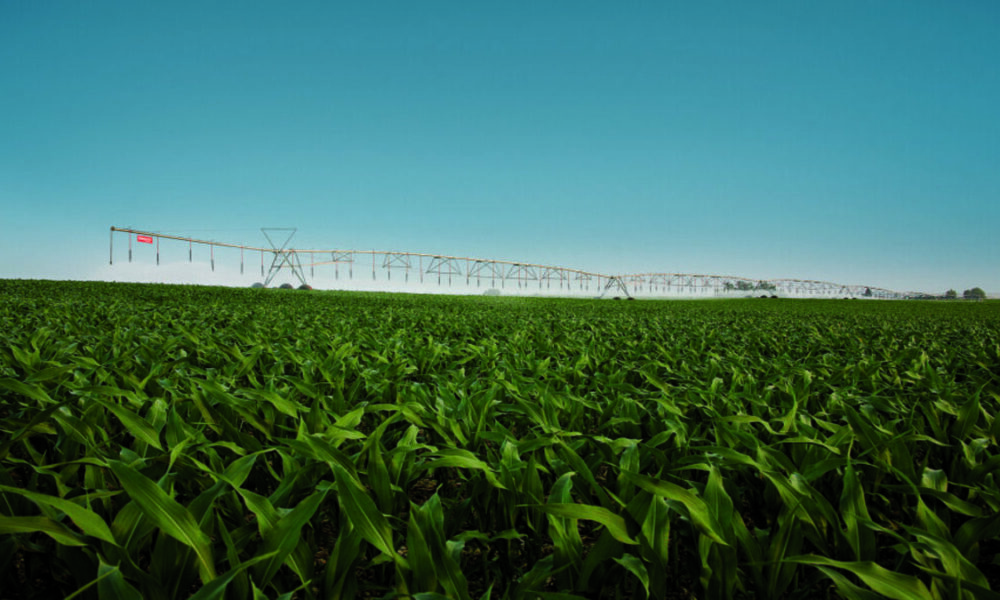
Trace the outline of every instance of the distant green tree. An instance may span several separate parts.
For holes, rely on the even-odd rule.
[[[945,298],[948,299],[956,299],[958,296],[956,290],[952,289],[949,289],[945,294]]]
[[[980,300],[985,299],[986,296],[985,291],[978,287],[976,287],[969,290],[965,290],[963,293],[963,298],[968,299],[976,300]]]

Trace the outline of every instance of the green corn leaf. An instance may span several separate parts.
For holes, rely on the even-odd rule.
[[[117,461],[109,461],[109,466],[130,498],[141,508],[146,518],[157,525],[163,532],[194,550],[197,557],[199,572],[203,583],[210,581],[216,576],[210,541],[189,511],[166,493],[155,483],[124,463]]]
[[[873,453],[876,460],[884,460],[884,456],[882,452],[883,444],[881,440],[889,438],[880,435],[882,432],[868,420],[859,415],[851,406],[845,404],[843,408],[845,416],[859,443],[863,447],[865,451]]]
[[[385,453],[381,443],[381,438],[384,430],[381,425],[368,439],[368,478],[375,496],[379,509],[386,513],[393,513],[394,499],[392,491],[392,479],[383,457]]]
[[[843,488],[840,501],[840,512],[847,530],[846,537],[854,553],[854,557],[860,561],[875,559],[876,545],[874,534],[863,522],[871,521],[865,498],[863,487],[852,463],[848,462],[846,466],[843,481]]]
[[[240,564],[240,550],[236,545],[229,531],[229,525],[225,520],[221,512],[216,514],[217,523],[216,530],[225,547],[227,560],[231,570]],[[247,597],[249,592],[249,578],[244,576],[236,583],[237,589],[233,594],[239,597]]]
[[[193,385],[189,395],[192,402],[198,410],[206,425],[216,433],[221,435],[222,431],[218,424],[218,418],[214,408],[209,400],[208,396],[214,392],[212,382],[201,381],[198,385]]]
[[[848,600],[882,600],[884,596],[858,586],[837,570],[824,566],[817,566],[817,568],[829,578],[834,583],[842,597]]]
[[[824,511],[820,510],[819,502],[822,498],[812,494],[803,489],[801,480],[797,482],[793,479],[799,475],[795,473],[788,477],[779,472],[770,470],[765,470],[760,473],[774,486],[789,512],[802,522],[807,523],[813,532],[818,532],[821,528],[817,521],[824,516]]]
[[[224,574],[217,577],[203,586],[194,594],[189,597],[188,600],[223,600],[226,596],[225,591],[234,578],[251,567],[259,563],[273,558],[276,552],[272,552],[257,556],[237,565]]]
[[[104,407],[115,415],[121,422],[132,436],[160,450],[163,450],[158,434],[146,420],[140,417],[130,410],[113,402],[108,402],[91,396],[90,400]]]
[[[266,586],[277,573],[282,564],[288,559],[290,568],[298,574],[300,578],[306,579],[311,566],[303,564],[296,560],[292,553],[301,540],[301,531],[313,516],[326,495],[325,491],[317,491],[301,502],[287,514],[280,518],[273,528],[264,536],[262,552],[271,557],[261,565],[260,574],[254,581]]]
[[[973,468],[968,478],[973,481],[978,481],[995,471],[1000,470],[1000,455],[996,455],[991,457],[982,463]],[[999,430],[1000,428],[1000,418],[995,418],[994,422]],[[998,437],[1000,437],[1000,432],[998,432]]]
[[[943,567],[946,574],[960,581],[972,583],[978,586],[988,588],[989,583],[981,571],[959,551],[957,547],[948,540],[925,532],[921,532],[917,528],[907,527],[907,529],[920,545],[930,550],[932,555],[938,559]]]
[[[334,463],[333,467],[337,486],[338,497],[341,507],[362,537],[385,555],[393,559],[398,564],[405,563],[405,559],[396,552],[394,546],[391,527],[383,514],[379,512],[374,502],[365,492],[364,488],[338,463]]]
[[[615,506],[615,502],[612,501],[608,492],[597,480],[593,473],[584,460],[579,456],[577,452],[561,439],[558,439],[559,455],[570,465],[571,469],[579,474],[590,486],[591,491],[602,506],[606,508]]]
[[[344,429],[351,430],[356,429],[361,422],[366,410],[366,406],[361,406],[337,418],[335,422],[336,426]]]
[[[925,467],[922,473],[920,485],[927,488],[941,492],[948,492],[948,480],[947,475],[943,470],[937,469],[931,469]]]
[[[255,463],[257,457],[261,453],[253,453],[242,457],[234,461],[228,465],[220,478],[235,489],[240,488],[249,476]]]
[[[924,567],[925,566],[918,566],[922,571],[945,583],[950,585],[955,594],[955,597],[970,597],[976,600],[1000,600],[1000,593],[993,591],[987,586],[979,585],[961,577],[956,577],[947,573]]]
[[[648,509],[642,520],[642,534],[652,553],[658,561],[660,569],[667,570],[669,563],[669,546],[671,529],[670,510],[664,498],[650,494],[646,491],[642,492],[648,497]]]
[[[49,396],[41,385],[30,385],[18,380],[10,378],[0,378],[0,388],[6,389],[17,393],[34,400],[43,405],[52,404],[56,402]]]
[[[135,501],[130,501],[117,513],[111,524],[111,531],[121,547],[129,552],[137,552],[141,546],[141,542],[156,530],[156,525],[150,520],[145,518],[142,508]]]
[[[77,368],[73,365],[63,365],[61,366],[49,367],[33,373],[24,380],[28,383],[41,383],[64,379],[64,375],[68,374]]]
[[[550,504],[528,505],[548,514],[566,518],[588,520],[597,522],[604,526],[615,539],[626,544],[635,545],[639,543],[628,535],[625,519],[602,507],[570,503],[554,503]]]
[[[274,406],[278,411],[285,415],[292,417],[297,417],[300,407],[297,403],[274,390],[270,389],[251,389],[247,390],[241,390],[240,393],[254,399],[267,402]]]
[[[549,514],[549,533],[555,547],[555,558],[554,565],[557,569],[568,565],[571,569],[579,567],[582,559],[583,545],[577,525],[577,519],[568,519]],[[573,500],[571,494],[573,472],[568,472],[560,476],[554,484],[548,498],[548,504],[572,504]],[[560,573],[559,577],[565,577],[568,575]],[[563,581],[562,584],[569,585],[569,581]]]
[[[53,434],[57,433],[50,423],[47,422],[55,412],[65,406],[68,402],[49,405],[43,410],[35,414],[30,421],[21,427],[4,442],[0,444],[0,460],[5,459],[13,446],[18,443],[23,439],[44,428],[47,433]]]
[[[682,504],[687,509],[692,521],[699,530],[719,544],[728,545],[720,525],[703,500],[690,491],[669,482],[658,480],[647,476],[636,474],[628,474],[628,478],[641,488],[651,493]]]
[[[513,598],[530,598],[536,596],[538,587],[543,587],[546,580],[552,576],[553,572],[552,556],[548,556],[534,563],[531,568],[518,582],[511,596]]]
[[[449,448],[440,450],[436,453],[438,458],[427,462],[424,466],[427,469],[450,467],[465,469],[473,469],[483,471],[485,477],[493,487],[500,489],[507,489],[503,485],[497,478],[494,471],[487,463],[468,451],[460,448]]]
[[[316,435],[302,435],[301,439],[289,440],[285,442],[289,447],[305,455],[328,464],[333,472],[337,471],[335,466],[346,470],[352,477],[356,477],[357,471],[353,460],[337,448],[321,437]]]
[[[932,534],[944,539],[950,538],[950,533],[947,526],[941,518],[925,504],[922,498],[918,496],[917,501],[917,508],[916,515],[918,523],[925,529]]]
[[[261,590],[257,587],[255,583],[251,582],[252,589],[253,595],[253,600],[269,600],[268,596]]]
[[[996,514],[991,517],[984,517],[971,519],[961,526],[954,536],[955,544],[963,554],[967,554],[972,546],[981,541],[1000,536],[1000,514]]]
[[[118,566],[108,566],[102,559],[99,564],[98,575],[98,595],[101,600],[143,600],[143,595],[127,581]]]
[[[843,562],[816,555],[805,555],[794,557],[785,558],[784,562],[817,566],[825,566],[845,570],[857,576],[874,591],[894,600],[935,600],[924,583],[915,577],[894,572],[887,569],[871,561]]]
[[[709,478],[705,488],[704,501],[710,515],[713,515],[721,533],[725,533],[727,538],[731,538],[731,523],[734,511],[733,501],[724,487],[721,472],[717,466],[711,465]]]
[[[350,589],[357,584],[353,566],[360,557],[359,549],[361,544],[362,538],[342,513],[341,518],[341,531],[337,538],[327,564],[323,579],[323,587],[326,598],[340,598],[354,596]]]
[[[736,511],[733,521],[733,527],[734,535],[740,548],[746,553],[747,560],[744,564],[752,576],[754,585],[757,590],[766,590],[765,566],[762,536],[755,536],[750,533],[741,514]]]
[[[237,493],[243,498],[247,508],[256,516],[259,531],[262,537],[270,536],[270,531],[274,529],[279,521],[280,517],[268,498],[244,488],[236,488]]]
[[[424,529],[417,519],[417,512],[416,508],[411,508],[407,534],[408,561],[410,565],[412,574],[412,589],[416,590],[433,591],[438,588],[438,580],[436,567],[430,544],[425,535]]]
[[[64,525],[47,517],[37,516],[30,516],[12,517],[0,515],[0,534],[12,534],[42,532],[61,544],[69,546],[85,546],[88,544]]]
[[[959,514],[971,517],[979,517],[983,516],[983,509],[976,505],[961,499],[950,493],[944,493],[933,490],[929,490],[921,488],[920,492],[923,497],[933,497],[940,501],[952,511]]]
[[[464,545],[464,541],[446,541],[444,530],[444,514],[438,494],[435,494],[421,506],[411,508],[410,519],[410,528],[415,529],[413,539],[418,542],[417,550],[423,555],[417,559],[421,569],[427,570],[429,561],[434,576],[432,584],[439,584],[448,597],[460,600],[469,600],[467,580],[461,569],[460,558],[461,549]],[[425,585],[429,578],[427,573],[422,573],[418,579]],[[434,591],[437,585],[430,585],[430,591]],[[416,563],[411,563],[411,568],[417,568]]]
[[[619,558],[614,558],[615,562],[621,565],[638,578],[646,593],[646,597],[649,598],[649,589],[650,581],[648,572],[642,560],[635,556],[630,554],[626,554]]]
[[[87,535],[92,536],[116,545],[116,541],[106,522],[98,515],[89,509],[79,505],[72,501],[12,487],[0,485],[0,491],[21,495],[38,505],[51,507],[64,513]]]
[[[978,393],[970,399],[966,401],[958,411],[958,415],[951,429],[952,434],[956,440],[965,440],[971,433],[980,415],[980,406],[979,395]]]

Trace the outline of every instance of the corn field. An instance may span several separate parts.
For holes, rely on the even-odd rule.
[[[6,280],[0,291],[0,598],[154,599],[341,598],[489,599],[748,598],[1000,599],[1000,303],[749,300],[629,302],[491,297],[447,297]]]

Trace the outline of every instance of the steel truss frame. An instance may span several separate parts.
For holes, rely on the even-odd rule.
[[[356,266],[361,267],[362,257],[371,256],[371,278],[376,281],[378,270],[383,271],[386,279],[391,281],[393,271],[403,271],[404,282],[410,282],[410,272],[416,271],[421,283],[430,278],[440,284],[453,285],[455,279],[463,279],[470,288],[474,279],[477,288],[488,280],[491,286],[505,288],[508,281],[527,294],[532,290],[558,290],[567,294],[591,291],[591,282],[599,298],[608,295],[631,297],[638,295],[653,297],[688,296],[694,297],[775,294],[791,297],[901,299],[920,295],[915,292],[900,292],[872,286],[839,284],[830,282],[789,278],[773,279],[755,279],[747,277],[666,272],[610,275],[570,268],[519,262],[412,252],[328,249],[296,249],[287,247],[296,231],[292,228],[261,228],[271,248],[196,239],[182,236],[111,226],[110,263],[114,263],[114,233],[128,234],[129,262],[133,260],[132,235],[154,238],[158,265],[160,239],[179,241],[189,244],[189,261],[193,260],[193,245],[209,246],[213,271],[215,264],[215,247],[240,249],[240,273],[244,272],[245,252],[259,252],[261,256],[261,276],[266,277],[265,286],[269,285],[281,270],[288,269],[303,285],[307,285],[304,268],[308,266],[313,277],[317,266],[334,266],[335,279],[340,279],[340,267],[347,266],[347,277],[354,279]],[[268,233],[278,231],[290,232],[282,245],[277,245]],[[264,257],[267,253],[273,257],[266,273]]]
[[[273,256],[271,264],[264,282],[264,287],[268,287],[274,279],[283,268],[288,268],[300,282],[302,286],[308,287],[297,252],[293,249],[288,248],[289,243],[296,233],[297,228],[260,228],[262,232],[270,245]],[[280,248],[270,236],[271,232],[289,232]]]

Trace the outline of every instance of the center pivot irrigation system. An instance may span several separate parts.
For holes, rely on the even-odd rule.
[[[734,276],[670,273],[651,273],[616,275],[603,274],[576,269],[510,261],[397,251],[296,249],[289,246],[296,228],[260,228],[270,247],[254,246],[198,239],[177,235],[111,226],[110,231],[110,264],[115,264],[114,243],[116,234],[127,235],[128,261],[133,262],[133,244],[155,246],[156,264],[160,264],[160,240],[188,244],[188,262],[194,262],[194,247],[208,247],[211,270],[215,270],[216,249],[239,250],[240,274],[246,274],[248,259],[255,261],[259,253],[260,272],[264,287],[269,287],[279,274],[286,271],[304,287],[311,287],[307,282],[306,269],[314,280],[316,267],[332,267],[336,281],[342,276],[363,286],[370,263],[370,281],[393,282],[393,272],[399,284],[461,285],[480,288],[489,283],[489,289],[501,288],[511,294],[599,295],[664,297],[679,296],[698,297],[760,295],[781,295],[791,297],[902,299],[919,295],[912,292],[899,292],[877,287],[788,278],[763,280]],[[283,243],[278,244],[281,233],[285,235]]]

